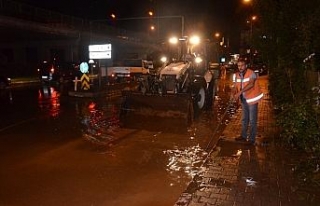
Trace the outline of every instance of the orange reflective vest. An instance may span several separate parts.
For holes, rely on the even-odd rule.
[[[263,93],[262,93],[258,83],[256,82],[255,81],[254,87],[247,91],[242,93],[247,103],[251,105],[251,104],[255,104],[259,102],[262,98],[263,97]],[[242,80],[239,72],[233,74],[233,82],[234,82],[237,89],[239,91],[246,86],[249,82],[251,77],[254,73],[255,72],[247,68],[247,70]],[[242,83],[242,88],[241,86]]]

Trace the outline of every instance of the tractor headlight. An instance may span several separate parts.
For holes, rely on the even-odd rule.
[[[166,63],[167,61],[167,57],[163,56],[162,58],[161,56],[161,60],[160,58],[161,62]]]
[[[196,57],[195,59],[195,63],[199,64],[200,63],[204,60],[200,57]]]

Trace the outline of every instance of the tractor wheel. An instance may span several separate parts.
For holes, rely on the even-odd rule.
[[[193,95],[194,118],[197,118],[199,116],[205,105],[206,99],[205,101],[206,97],[206,93],[204,87],[201,86],[201,87],[194,91],[195,93]]]
[[[121,117],[125,116],[128,112],[129,105],[128,101],[128,97],[126,96],[124,96],[121,103],[120,113],[120,117]]]
[[[188,104],[188,109],[187,113],[188,111],[187,115],[186,124],[189,126],[193,123],[195,115],[194,110],[194,105],[191,100]]]
[[[198,89],[198,94],[196,96],[196,104],[199,110],[203,109],[204,106],[206,101],[206,93],[204,88],[202,87],[200,87],[199,91]]]
[[[215,91],[214,81],[213,79],[210,83],[209,81],[206,91],[206,102],[205,104],[206,110],[210,110],[212,109],[213,99],[214,101]]]

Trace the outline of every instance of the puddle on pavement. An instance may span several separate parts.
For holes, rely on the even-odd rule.
[[[81,111],[81,123],[83,126],[83,137],[87,140],[95,144],[102,145],[109,145],[111,142],[116,140],[115,132],[119,129],[120,125],[120,121],[118,113],[119,109],[114,103],[109,103],[101,105],[95,101],[91,101],[84,106]]]
[[[197,146],[193,146],[182,149],[177,148],[173,150],[167,150],[163,151],[168,157],[167,171],[172,175],[175,176],[180,176],[173,173],[175,173],[180,174],[178,173],[182,172],[186,174],[190,177],[192,178],[196,175],[202,172],[201,170],[202,170],[201,166],[206,158],[208,154],[208,153],[203,150],[198,144]]]
[[[248,187],[249,186],[253,187],[257,186],[257,181],[254,181],[252,177],[243,177],[243,178],[245,181]]]
[[[250,161],[257,161],[251,159],[255,150],[251,150],[244,146],[234,143],[221,141],[218,145],[215,150],[212,151],[208,159],[205,163],[205,168],[210,167],[210,171],[216,171],[216,173],[207,173],[207,168],[197,174],[185,192],[191,194],[195,194],[196,191],[211,192],[212,188],[223,188],[229,191],[233,191],[235,187],[240,187],[244,188],[244,191],[249,191],[259,186],[259,181],[251,176],[244,176],[249,173],[250,175],[251,171],[241,171],[240,168],[238,172],[239,165],[243,162]]]
[[[55,117],[59,115],[61,111],[60,104],[60,94],[54,87],[45,85],[41,87],[38,92],[38,104],[41,111],[47,113],[47,115],[52,116],[50,117]]]
[[[212,178],[205,185],[200,182],[207,167],[203,166],[208,157],[208,152],[204,149],[218,124],[221,124],[220,130],[229,123],[236,110],[236,104],[231,104],[223,98],[216,96],[216,100],[213,107],[213,111],[207,111],[202,114],[200,119],[194,124],[189,125],[185,118],[175,118],[157,117],[138,115],[129,115],[122,119],[119,115],[120,111],[120,102],[100,101],[83,102],[78,104],[77,113],[83,128],[83,137],[91,143],[98,144],[105,148],[107,148],[109,143],[117,140],[117,134],[123,130],[138,131],[139,134],[130,135],[131,141],[137,141],[141,145],[135,146],[142,150],[144,154],[148,154],[164,165],[158,165],[154,163],[149,164],[156,166],[159,170],[167,173],[167,179],[160,177],[165,181],[169,182],[168,187],[190,184],[189,188],[196,188],[209,186],[223,186],[230,187],[231,183],[225,179],[219,178]],[[124,158],[120,152],[126,143],[123,144],[117,149],[107,149],[98,154],[112,155],[113,161]],[[230,160],[233,160],[242,154],[238,151]],[[138,158],[144,159],[138,155],[135,160],[142,164]],[[125,145],[126,150],[133,152],[128,143],[128,149]],[[155,154],[160,148],[162,154]],[[150,160],[146,160],[143,164],[147,164]],[[190,183],[191,179],[195,183]]]

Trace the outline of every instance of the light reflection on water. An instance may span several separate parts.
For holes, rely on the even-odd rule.
[[[102,99],[89,100],[83,99],[75,102],[77,102],[75,106],[78,117],[83,127],[82,130],[83,136],[86,140],[103,145],[109,144],[114,138],[115,130],[120,127],[119,112],[119,105],[116,103],[102,98]],[[38,91],[38,105],[41,112],[48,116],[56,118],[61,114],[61,91],[57,88],[50,85],[43,85]]]
[[[83,137],[91,142],[101,145],[108,145],[111,141],[115,140],[115,135],[116,130],[120,127],[119,112],[118,107],[114,103],[110,103],[106,102],[103,104],[99,105],[99,102],[92,101],[82,108],[81,124],[84,126],[83,131]]]
[[[199,121],[198,127],[185,127],[185,120],[180,124],[175,123],[169,124],[169,122],[174,122],[174,120],[168,121],[160,121],[157,117],[154,121],[151,117],[139,118],[139,122],[134,115],[133,121],[129,114],[120,124],[119,113],[119,108],[120,106],[113,102],[105,101],[100,101],[93,100],[84,104],[79,105],[78,111],[78,115],[82,124],[83,138],[92,143],[100,145],[105,148],[104,146],[115,140],[117,135],[122,128],[131,129],[153,131],[152,136],[155,137],[161,136],[163,142],[161,146],[166,145],[167,148],[161,150],[165,157],[165,162],[164,167],[171,181],[171,186],[181,183],[183,184],[189,181],[197,175],[200,175],[204,173],[205,168],[203,164],[207,157],[208,153],[198,145],[194,142],[199,142],[203,145],[205,140],[214,129],[217,123],[227,124],[228,120],[222,120],[227,107],[228,102],[222,98],[217,97],[218,101],[215,102],[216,108],[213,113],[214,115],[207,118],[202,117]],[[181,131],[186,129],[189,134],[189,140],[191,139],[194,143],[194,144],[190,146],[190,141],[178,141],[181,145],[173,147],[171,139],[169,144],[163,136],[167,134],[174,135],[180,138],[182,132]],[[230,107],[227,114],[230,115],[234,114],[234,108]],[[128,124],[123,124],[126,120]]]
[[[47,112],[49,116],[54,117],[58,116],[59,115],[61,111],[60,106],[60,94],[55,88],[50,86],[45,85],[39,89],[38,94],[38,104],[41,111]]]
[[[166,150],[162,152],[168,156],[168,160],[167,169],[166,169],[173,178],[178,182],[179,182],[179,178],[183,177],[180,174],[184,173],[188,175],[188,176],[192,178],[196,175],[202,172],[202,168],[201,166],[204,162],[208,154],[207,152],[198,145],[196,146],[192,146],[184,148],[178,148],[171,150]]]

